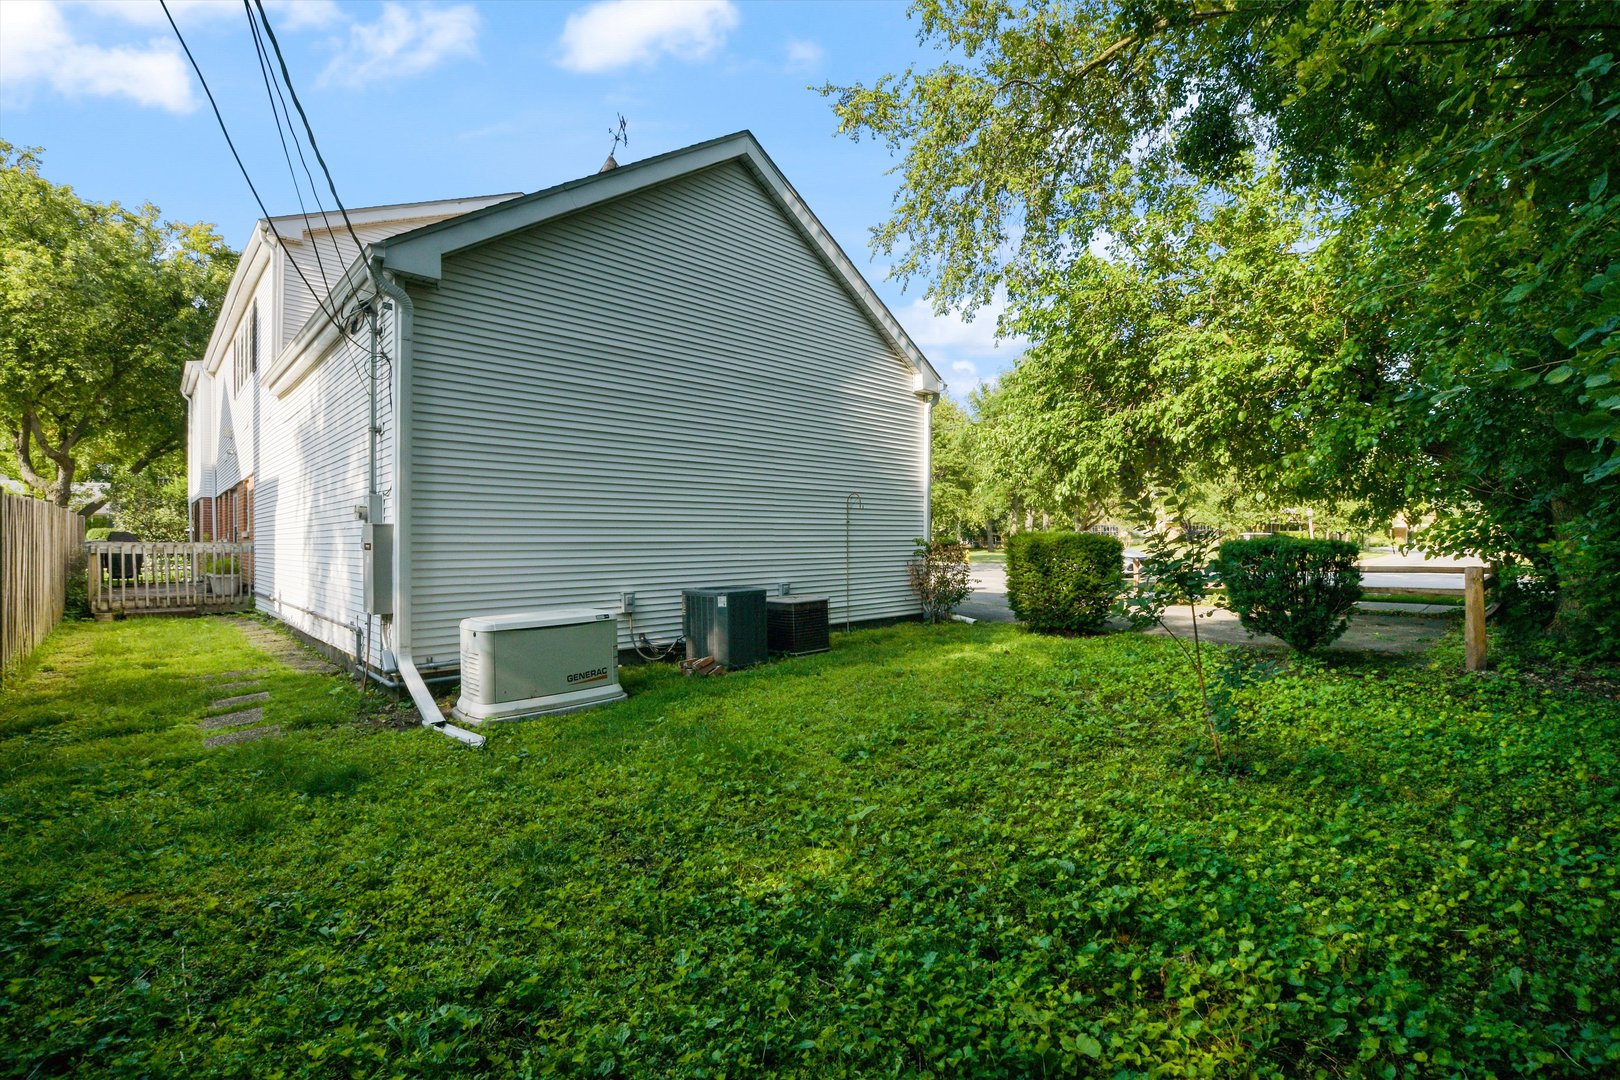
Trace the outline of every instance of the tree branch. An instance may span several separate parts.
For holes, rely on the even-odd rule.
[[[36,471],[29,446],[31,434],[31,427],[18,425],[11,428],[11,433],[13,437],[22,480],[31,487],[43,494],[49,494],[51,483]]]
[[[1108,46],[1094,58],[1083,65],[1075,74],[1076,79],[1083,79],[1093,71],[1108,64],[1123,51],[1144,40],[1143,35],[1129,34]],[[1190,12],[1185,25],[1192,25],[1228,17],[1238,12],[1236,8]],[[1149,39],[1170,28],[1172,22],[1167,18],[1160,18],[1145,37]]]
[[[126,471],[129,476],[138,475],[160,458],[169,452],[178,448],[180,441],[178,437],[170,437],[149,449],[131,466]],[[89,502],[79,509],[78,513],[87,518],[91,516],[112,500],[114,494],[110,491],[102,496]]]
[[[32,409],[24,409],[24,422],[33,441],[45,456],[58,466],[59,471],[71,465],[71,451],[79,440],[79,436],[75,435],[65,438],[60,447],[53,447],[47,439],[43,426]]]

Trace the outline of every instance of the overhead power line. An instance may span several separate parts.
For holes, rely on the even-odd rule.
[[[264,28],[281,69],[282,77],[305,129],[308,140],[326,179],[331,193],[353,241],[360,250],[364,251],[364,245],[355,231],[346,209],[338,193],[330,171],[320,151],[311,125],[293,84],[286,61],[266,14],[262,0],[253,0]]]
[[[315,232],[302,196],[302,187],[298,180],[287,146],[286,134],[291,133],[318,209],[329,231],[330,226],[303,154],[302,145],[298,140],[279,83],[273,83],[268,56],[252,7],[247,0],[243,0],[244,9],[254,41],[260,69],[278,136],[307,234]],[[324,290],[330,295],[331,288],[318,242],[312,244]],[[284,115],[286,119],[285,132],[282,125]],[[278,98],[281,106],[278,112]]]
[[[341,336],[357,347],[366,347],[349,334],[335,311],[329,307],[330,297],[317,291],[287,247],[287,242],[276,226],[275,222],[249,173],[224,120],[221,111],[202,71],[172,15],[165,0],[160,0],[160,4],[169,23],[203,89],[221,131],[236,163],[277,243],[287,254],[288,260],[323,315]]]
[[[332,225],[320,200],[318,189],[309,170],[279,83],[274,79],[255,15],[247,0],[242,1],[254,40],[260,69],[282,150],[311,245],[327,302],[323,305],[317,296],[317,303],[329,319],[338,314],[336,301],[332,296],[332,285],[327,275],[320,249],[320,241],[303,200],[302,191],[287,146],[287,135],[291,135],[316,205],[328,233],[332,231]],[[349,367],[359,382],[365,385],[366,377],[351,354],[346,357]],[[349,332],[346,325],[339,324],[337,328],[342,336],[357,348],[366,347]],[[296,264],[296,257],[283,246],[288,258]],[[340,259],[335,273],[341,274],[343,267]],[[339,255],[334,244],[334,256]],[[283,130],[283,116],[286,122]]]

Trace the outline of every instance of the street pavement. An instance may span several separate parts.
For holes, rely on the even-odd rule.
[[[1390,613],[1391,604],[1369,603],[1353,616],[1349,629],[1331,648],[1343,650],[1402,653],[1423,650],[1444,634],[1450,624],[1447,618],[1415,618],[1411,615],[1456,616],[1461,609],[1434,605],[1401,605],[1402,613]],[[1005,566],[977,562],[969,568],[973,593],[958,608],[958,614],[979,620],[1015,623],[1016,617],[1007,602]],[[1198,630],[1200,637],[1213,643],[1287,647],[1277,639],[1265,635],[1251,636],[1232,611],[1202,606],[1198,610]],[[1163,622],[1178,636],[1191,636],[1193,615],[1184,607],[1167,610]],[[1433,579],[1449,579],[1451,575],[1418,574],[1410,575],[1379,575],[1378,584],[1384,584],[1383,578],[1409,577],[1423,579],[1416,587],[1442,592]],[[1163,635],[1167,630],[1156,626],[1146,633]],[[1459,572],[1456,587],[1460,592],[1462,585]]]

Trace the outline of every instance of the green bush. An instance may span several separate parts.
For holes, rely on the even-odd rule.
[[[1009,603],[1016,615],[1033,629],[1046,632],[1094,633],[1102,628],[1121,588],[1123,545],[1117,538],[1096,534],[1068,532],[1026,532],[1013,535],[1007,542]]]
[[[967,546],[953,540],[928,540],[918,537],[913,560],[907,565],[911,584],[923,607],[925,617],[931,623],[949,618],[956,608],[972,592]]]
[[[87,579],[84,572],[75,572],[68,576],[65,588],[64,603],[64,617],[72,619],[86,618],[91,615]]]
[[[98,527],[86,529],[85,538],[87,542],[106,541],[109,535],[112,530],[109,528]]]
[[[1273,536],[1254,539],[1223,542],[1214,567],[1227,590],[1228,602],[1248,631],[1276,636],[1298,651],[1307,652],[1333,642],[1347,629],[1349,612],[1361,596],[1361,573],[1356,564],[1358,546],[1348,541]]]

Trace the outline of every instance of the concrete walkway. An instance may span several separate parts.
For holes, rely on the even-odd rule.
[[[1335,650],[1400,654],[1419,652],[1428,648],[1449,629],[1449,620],[1442,616],[1460,616],[1460,608],[1441,605],[1408,605],[1369,601],[1359,604],[1346,633],[1328,648]],[[995,622],[1017,621],[1007,602],[1005,567],[992,564],[974,564],[969,575],[974,591],[958,609],[958,613],[972,618]],[[1287,648],[1281,640],[1268,636],[1251,636],[1234,613],[1222,608],[1200,607],[1197,629],[1202,639],[1215,643]],[[1167,610],[1164,623],[1178,636],[1190,636],[1193,618],[1186,607]],[[1167,632],[1157,626],[1146,633],[1161,635]],[[1413,614],[1443,617],[1410,618]]]

